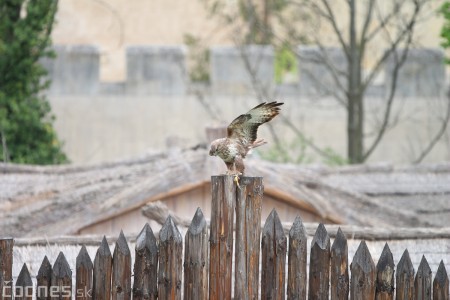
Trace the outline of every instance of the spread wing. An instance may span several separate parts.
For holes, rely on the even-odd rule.
[[[280,110],[279,106],[283,105],[283,103],[279,103],[275,101],[276,102],[265,103],[265,102],[258,105],[249,111],[245,114],[241,115],[232,121],[227,128],[228,138],[237,139],[245,146],[251,145],[257,138],[257,130],[260,125],[270,121],[277,115],[278,115]]]

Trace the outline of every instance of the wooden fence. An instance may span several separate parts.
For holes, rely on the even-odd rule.
[[[231,176],[213,176],[212,181],[212,209],[210,231],[201,210],[197,209],[184,240],[170,215],[159,232],[159,242],[147,223],[136,238],[134,266],[126,239],[121,231],[112,255],[105,237],[101,242],[93,262],[83,245],[76,259],[75,282],[72,282],[72,271],[63,253],[59,254],[53,266],[45,256],[36,278],[37,283],[34,287],[26,265],[24,264],[13,289],[12,282],[12,267],[13,239],[0,239],[0,297],[7,300],[14,292],[16,300],[31,299],[34,294],[38,300],[57,299],[98,300],[157,299],[186,299],[291,299],[373,299],[449,299],[449,282],[445,267],[442,261],[434,278],[424,256],[415,275],[407,249],[395,268],[391,251],[386,243],[376,267],[365,242],[361,242],[349,267],[347,240],[344,232],[339,229],[332,244],[325,225],[319,225],[312,241],[310,250],[309,277],[307,265],[307,236],[300,217],[296,218],[287,237],[275,209],[269,215],[261,231],[260,221],[263,192],[262,177],[243,177],[240,181],[240,188],[236,187]],[[232,268],[233,256],[235,266],[233,275]],[[232,281],[234,277],[234,291],[232,294]]]

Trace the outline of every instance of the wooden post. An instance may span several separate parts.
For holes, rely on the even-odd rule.
[[[375,266],[370,253],[365,242],[366,241],[362,241],[359,246],[353,258],[351,266],[351,277],[350,296],[352,300],[371,300],[375,298],[375,285],[376,271]]]
[[[203,299],[208,299],[208,227],[203,214],[199,207],[196,212],[189,227],[185,237],[185,248],[184,271],[184,299],[190,300]]]
[[[50,296],[51,279],[52,275],[52,267],[47,257],[48,256],[45,256],[36,276],[37,282],[36,295],[36,299],[39,300],[47,300],[51,299]]]
[[[376,291],[376,300],[394,300],[394,273],[395,267],[393,259],[393,256],[387,243],[386,243],[380,256],[380,258],[377,264]]]
[[[311,244],[309,279],[309,295],[308,299],[329,299],[329,283],[330,261],[330,238],[322,222],[317,229]]]
[[[414,295],[414,268],[411,261],[408,250],[406,249],[403,254],[397,266],[396,281],[396,300],[406,300],[413,299]]]
[[[15,300],[32,300],[33,294],[33,284],[27,267],[25,263],[24,263],[22,268],[17,279],[15,287]]]
[[[433,282],[433,299],[436,300],[448,300],[449,298],[449,281],[445,267],[445,266],[442,260],[441,260]]]
[[[331,300],[339,300],[348,299],[349,293],[349,283],[348,260],[348,250],[347,239],[339,227],[335,239],[331,248],[331,266],[330,270],[331,284]]]
[[[262,240],[261,244],[262,252],[262,264],[261,268],[262,272],[261,279],[261,299],[285,299],[285,270],[287,246],[287,242],[281,222],[274,208],[266,220],[262,233]]]
[[[415,279],[414,283],[415,295],[415,300],[432,300],[432,273],[428,263],[424,255],[422,257]]]
[[[63,253],[60,252],[53,266],[53,270],[51,280],[51,286],[50,290],[51,294],[51,299],[58,300],[72,300],[72,272],[68,263]]]
[[[262,177],[240,177],[240,189],[237,189],[236,210],[236,224],[235,267],[235,288],[234,299],[258,299],[259,273],[260,237],[261,231],[261,211],[263,195],[263,188]]]
[[[155,237],[151,228],[148,223],[147,223],[137,237],[136,244],[135,253],[134,276],[133,295],[133,299],[138,300],[155,300],[157,297],[157,276],[158,254],[158,248]]]
[[[112,300],[131,300],[131,254],[128,245],[122,229],[116,242],[113,255],[112,278]]]
[[[13,254],[13,250],[14,240],[11,238],[0,239],[0,300],[7,299],[13,299],[13,294],[12,287],[13,289],[12,274]],[[5,292],[5,294],[2,293]]]
[[[93,264],[85,246],[83,245],[76,259],[76,287],[75,294],[76,300],[88,300],[92,299],[92,291],[93,269]]]
[[[181,289],[182,267],[182,237],[171,216],[169,216],[160,231],[159,255],[158,288],[158,299],[181,299]]]
[[[234,211],[236,195],[236,185],[233,180],[234,176],[223,175],[211,177],[212,200],[211,209],[210,242],[209,286],[209,299],[213,300],[222,299],[232,299],[232,269],[233,235],[233,227]]]
[[[307,284],[307,236],[301,219],[298,215],[294,221],[293,225],[289,232],[289,240],[288,263],[288,273],[287,296],[288,299],[297,300],[306,300],[307,292],[306,288]]]
[[[111,282],[112,262],[112,258],[109,246],[107,242],[106,237],[103,237],[101,244],[96,254],[94,261],[93,284],[93,293],[92,295],[94,300],[110,300],[111,294]]]

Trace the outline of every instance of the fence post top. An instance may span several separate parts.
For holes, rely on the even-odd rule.
[[[357,266],[359,266],[363,272],[367,274],[371,272],[375,269],[375,266],[369,250],[367,246],[365,241],[363,239],[360,244],[354,256],[352,263],[352,269],[356,267]]]
[[[339,227],[335,238],[333,244],[331,248],[335,253],[339,253],[347,248],[347,240],[345,236],[340,227]]]
[[[418,268],[417,275],[422,276],[427,276],[431,274],[432,272],[427,260],[426,259],[424,255],[422,255],[421,261]]]
[[[414,269],[409,253],[407,249],[406,248],[397,266],[397,276],[401,276],[402,273],[410,274],[414,274]]]
[[[76,259],[76,269],[80,268],[82,266],[86,268],[87,269],[91,269],[93,268],[93,264],[91,259],[89,255],[85,246],[83,244],[78,255]]]
[[[21,270],[19,274],[16,282],[16,286],[32,286],[32,280],[27,267],[26,263],[24,263]]]
[[[311,246],[312,247],[317,244],[322,250],[327,249],[329,250],[330,244],[330,238],[326,229],[323,223],[320,223],[316,231],[312,241]]]
[[[389,268],[394,269],[395,263],[394,265],[393,257],[392,253],[387,243],[386,243],[380,256],[380,258],[377,264],[377,267],[378,271],[382,271],[389,267]]]
[[[119,252],[124,255],[130,255],[130,252],[127,241],[124,235],[122,229],[121,231],[115,245],[114,252],[115,253],[119,253]]]
[[[97,251],[97,255],[104,256],[111,256],[111,254],[109,246],[107,241],[105,236],[104,235],[101,243]]]
[[[440,285],[440,286],[444,286],[447,281],[448,283],[448,278],[445,266],[443,262],[443,260],[441,260],[441,261],[438,268],[434,281]]]
[[[194,235],[198,234],[203,231],[203,230],[207,225],[205,218],[201,209],[198,207],[193,218],[188,230],[189,233]]]
[[[136,250],[140,250],[146,248],[152,252],[152,253],[156,253],[157,251],[156,238],[150,226],[147,222],[137,237],[136,242],[136,247],[135,245]]]
[[[297,215],[291,228],[289,231],[289,237],[292,238],[301,239],[305,239],[307,238],[306,231],[303,224],[302,220],[299,215]]]
[[[60,252],[53,266],[53,274],[58,278],[71,278],[72,276],[72,272],[68,263],[63,253],[64,252]]]
[[[170,240],[168,239],[172,238],[177,242],[182,242],[182,237],[176,225],[173,220],[173,218],[169,215],[166,220],[160,231],[159,238],[160,236],[160,242],[164,242]]]

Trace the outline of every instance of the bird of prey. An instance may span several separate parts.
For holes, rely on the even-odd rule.
[[[227,167],[227,175],[234,175],[236,183],[238,184],[238,175],[243,175],[245,167],[243,160],[251,149],[258,147],[267,143],[264,139],[257,139],[257,131],[259,126],[271,120],[279,114],[281,103],[275,101],[268,103],[265,102],[258,105],[246,113],[239,116],[230,123],[227,128],[227,137],[215,140],[211,144],[209,155],[212,156],[219,156],[225,163]]]

